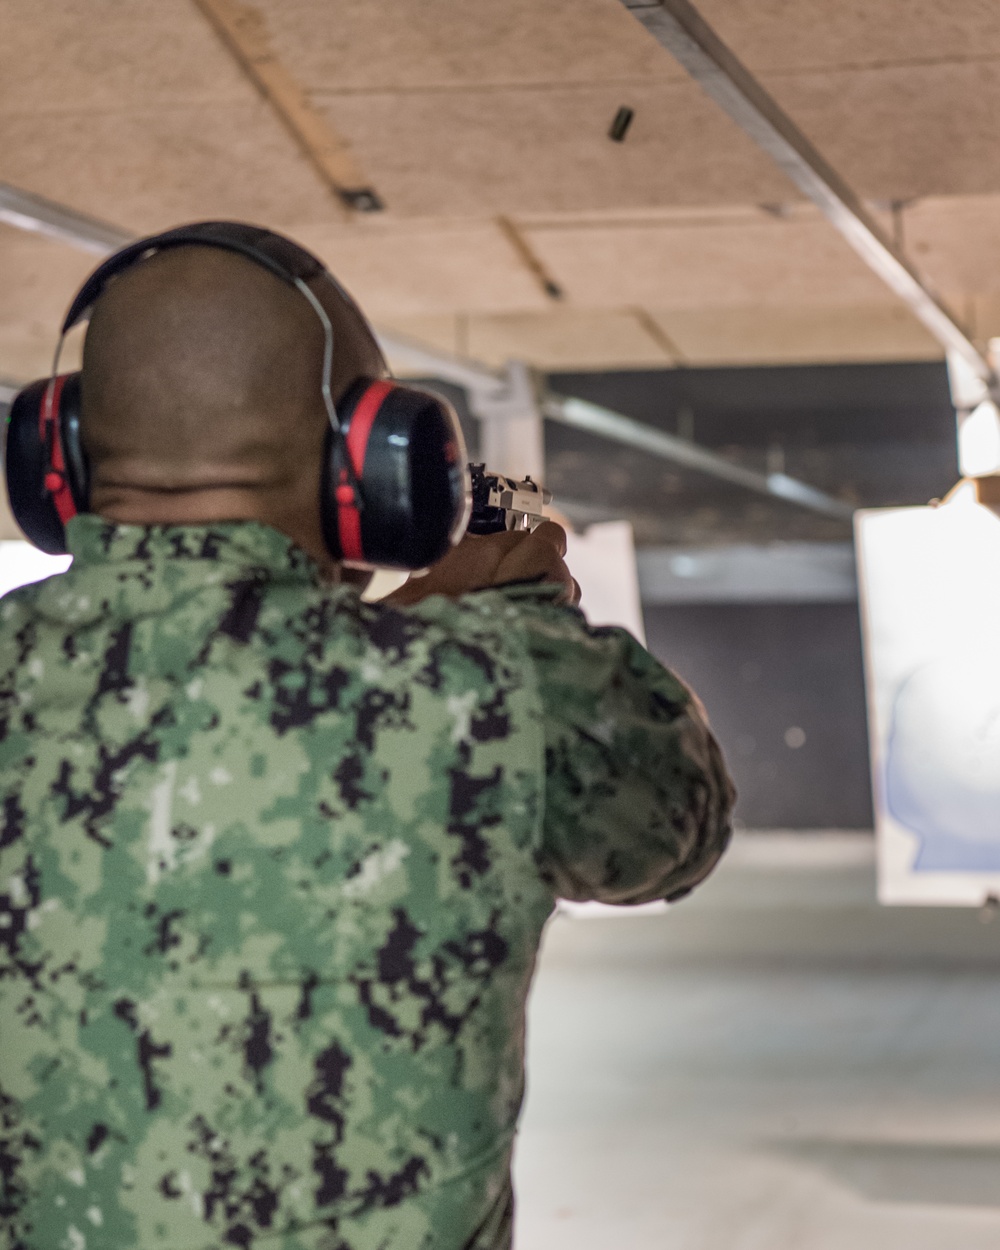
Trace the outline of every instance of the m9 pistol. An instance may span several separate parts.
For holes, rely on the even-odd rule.
[[[472,509],[467,533],[482,535],[517,530],[534,530],[544,519],[543,506],[551,501],[551,493],[529,477],[519,480],[487,471],[485,464],[470,464],[472,491]]]

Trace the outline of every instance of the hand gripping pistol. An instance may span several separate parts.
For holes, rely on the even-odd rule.
[[[488,472],[484,464],[469,464],[472,486],[472,510],[467,532],[482,535],[514,530],[534,530],[544,519],[543,506],[551,501],[551,493],[527,477],[519,480]]]

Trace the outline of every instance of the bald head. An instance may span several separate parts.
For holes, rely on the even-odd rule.
[[[96,303],[84,345],[82,435],[91,465],[93,510],[120,521],[181,524],[224,519],[261,519],[289,532],[289,508],[315,511],[314,528],[317,533],[320,458],[328,420],[320,394],[324,337],[321,322],[301,292],[245,257],[209,246],[183,246],[157,254],[114,279]],[[332,389],[335,402],[359,376],[380,376],[385,366],[364,322],[326,280],[310,284],[334,326]]]

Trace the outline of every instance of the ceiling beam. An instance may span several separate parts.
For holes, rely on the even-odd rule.
[[[513,248],[518,258],[550,299],[561,300],[564,293],[554,277],[528,242],[522,231],[510,217],[500,215],[495,218],[497,226]]]
[[[379,196],[368,182],[348,142],[314,105],[274,51],[265,19],[257,9],[238,0],[194,0],[244,74],[273,109],[328,188],[334,192],[343,208],[361,212],[380,211],[384,206]]]
[[[805,483],[778,473],[763,474],[739,465],[694,443],[593,403],[544,391],[539,397],[542,414],[552,420],[652,454],[683,467],[830,516],[849,520],[854,510],[849,505]],[[10,217],[2,218],[18,228],[45,233],[99,255],[106,255],[134,241],[136,236],[109,226],[67,208],[0,184],[0,202],[15,202],[21,207]],[[470,392],[470,407],[475,411],[478,401],[495,404],[505,399],[507,380],[474,360],[457,357],[390,334],[378,334],[384,352],[407,372],[427,374],[454,383]],[[58,234],[49,224],[58,221]]]
[[[821,211],[868,266],[899,297],[945,349],[960,356],[993,393],[1000,394],[1000,384],[986,356],[938,294],[885,233],[852,190],[695,9],[689,0],[620,0],[624,5],[676,59],[705,91],[778,166]]]

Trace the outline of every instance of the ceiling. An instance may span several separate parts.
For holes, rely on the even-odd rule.
[[[2,0],[4,65],[0,86],[0,180],[139,234],[197,219],[238,217],[286,231],[321,255],[381,327],[492,364],[518,357],[549,371],[935,360],[939,345],[772,164],[616,0],[254,0],[217,2],[255,23],[270,58],[385,204],[381,212],[348,212],[205,14],[216,0]],[[703,15],[876,214],[979,340],[1000,333],[1000,5],[992,0],[698,0]],[[47,372],[57,323],[95,258],[66,245],[0,225],[0,378],[25,379]],[[610,122],[623,104],[635,112],[623,143],[608,138]]]
[[[253,0],[275,58],[349,150],[386,207],[381,213],[346,213],[194,0],[2,0],[5,70],[0,82],[1,180],[139,233],[199,218],[235,216],[283,229],[318,251],[383,326],[493,363],[516,355],[548,369],[930,358],[939,348],[777,170],[616,0]],[[701,0],[698,8],[857,192],[891,215],[909,253],[981,338],[1000,331],[1000,177],[1000,7],[992,0]],[[31,377],[47,366],[56,321],[93,258],[5,227],[0,230],[0,375]],[[497,220],[506,215],[564,294],[551,299]],[[611,119],[622,104],[636,113],[623,143],[608,138]]]

